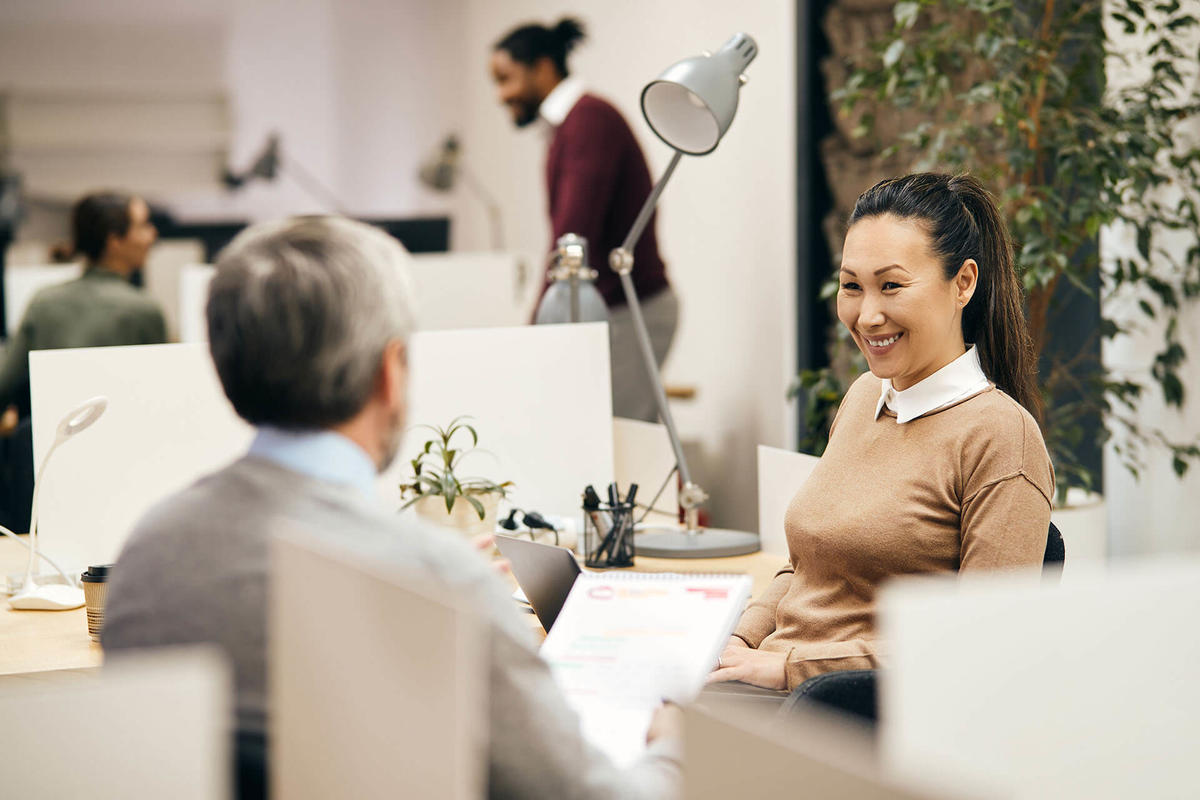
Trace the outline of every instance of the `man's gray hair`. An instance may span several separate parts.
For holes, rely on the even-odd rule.
[[[300,217],[256,225],[243,232],[219,255],[206,309],[210,350],[224,390],[239,415],[252,424],[296,430],[324,429],[351,419],[365,406],[377,380],[385,347],[392,340],[406,340],[415,325],[408,254],[396,240],[379,229],[341,217]]]

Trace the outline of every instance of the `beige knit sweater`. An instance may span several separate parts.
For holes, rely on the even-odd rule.
[[[1054,483],[1052,467],[1041,434],[1031,415],[1009,396],[994,388],[901,425],[889,409],[873,420],[881,381],[869,373],[857,379],[844,399],[833,426],[829,445],[812,475],[791,501],[784,521],[791,561],[746,611],[734,633],[752,647],[788,653],[786,670],[789,689],[822,672],[878,667],[881,660],[874,615],[876,594],[883,581],[900,575],[1039,566],[1044,556]]]

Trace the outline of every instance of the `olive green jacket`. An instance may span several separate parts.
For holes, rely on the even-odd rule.
[[[22,417],[29,413],[29,353],[34,350],[165,343],[166,339],[165,320],[157,303],[118,274],[94,266],[87,270],[80,278],[41,290],[34,296],[10,341],[0,372],[0,411],[15,403]]]

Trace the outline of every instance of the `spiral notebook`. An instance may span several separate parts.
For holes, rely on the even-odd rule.
[[[584,736],[622,767],[634,762],[645,749],[645,735],[654,711],[665,698],[680,703],[690,702],[699,693],[750,597],[751,579],[744,575],[608,572],[580,574],[540,651],[572,708],[580,715]]]

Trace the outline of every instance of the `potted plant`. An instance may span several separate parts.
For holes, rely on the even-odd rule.
[[[413,507],[417,513],[441,525],[447,525],[471,536],[494,531],[499,500],[507,495],[511,482],[498,483],[481,477],[461,477],[455,472],[465,457],[477,449],[478,437],[475,427],[463,421],[471,418],[459,415],[444,428],[430,425],[414,426],[432,431],[434,436],[424,442],[421,452],[410,462],[413,472],[410,478],[400,485],[401,495],[405,500],[401,510]],[[471,439],[470,446],[455,445],[453,440],[463,441],[468,434]]]
[[[1089,414],[1104,421],[1101,437],[1113,436],[1119,456],[1134,475],[1155,452],[1164,453],[1180,477],[1200,456],[1200,441],[1178,441],[1138,418],[1138,404],[1155,388],[1169,407],[1182,408],[1187,393],[1179,371],[1188,356],[1178,321],[1182,311],[1200,295],[1200,151],[1181,123],[1198,118],[1200,96],[1184,77],[1196,60],[1195,43],[1200,26],[1194,6],[1174,0],[904,0],[893,5],[890,29],[866,49],[833,66],[826,74],[836,76],[837,125],[846,150],[860,151],[875,173],[854,194],[885,175],[920,170],[973,173],[996,192],[1016,244],[1046,412],[1041,427],[1057,472],[1057,502],[1099,488],[1096,474],[1077,457]],[[1066,284],[1100,300],[1101,318],[1093,335],[1108,338],[1149,328],[1160,332],[1159,348],[1145,370],[1119,371],[1079,352],[1057,352],[1046,342]],[[791,390],[807,399],[808,445],[820,452],[828,422],[858,361],[835,339],[832,369],[802,373]],[[1130,79],[1106,84],[1106,68],[1123,65]]]

